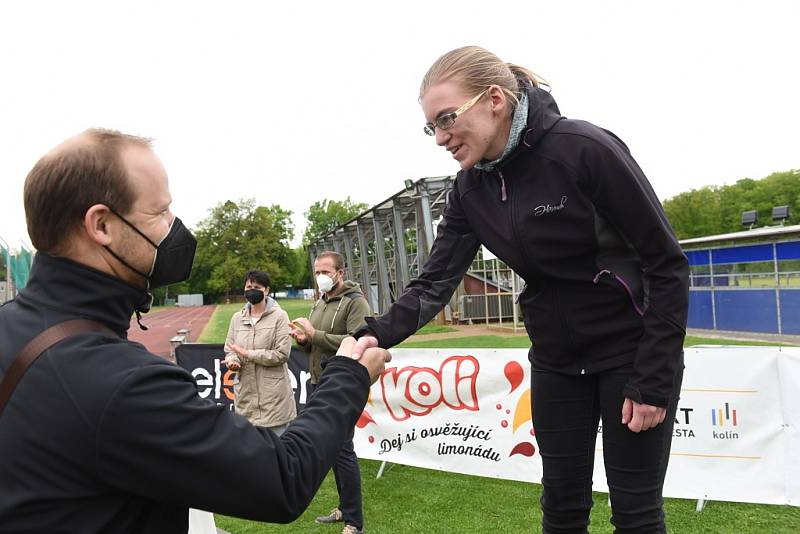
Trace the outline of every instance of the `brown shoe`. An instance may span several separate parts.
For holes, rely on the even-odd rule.
[[[328,515],[323,516],[319,516],[314,520],[318,523],[328,524],[329,523],[334,523],[343,521],[343,517],[342,513],[338,508],[334,508]]]

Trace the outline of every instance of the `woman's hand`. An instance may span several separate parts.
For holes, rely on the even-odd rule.
[[[225,346],[225,350],[233,352],[242,359],[246,359],[248,354],[248,350],[235,343],[232,343]]]
[[[622,407],[622,424],[628,426],[629,430],[636,433],[653,428],[664,421],[666,414],[666,408],[654,406],[646,404],[640,404],[626,397]]]
[[[370,348],[374,348],[378,347],[378,340],[376,337],[369,335],[364,335],[358,339],[352,351],[351,356],[352,358],[357,360],[360,359],[363,354],[366,350]]]
[[[385,369],[385,364],[391,361],[392,357],[388,351],[381,348],[371,347],[366,349],[358,359],[361,364],[366,368],[370,377],[371,383],[374,383]],[[353,352],[357,345],[357,341],[351,337],[345,337],[342,341],[336,355],[354,358]]]

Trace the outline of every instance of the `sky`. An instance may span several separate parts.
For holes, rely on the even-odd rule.
[[[25,177],[40,156],[65,139],[90,127],[105,127],[152,138],[169,175],[174,213],[192,228],[220,202],[248,197],[292,211],[297,244],[306,225],[303,214],[313,202],[325,199],[378,203],[402,189],[404,180],[455,174],[459,168],[449,154],[421,131],[425,121],[417,99],[421,78],[436,58],[454,48],[472,43],[489,49],[504,60],[530,68],[548,80],[563,115],[606,127],[625,141],[662,200],[691,189],[800,168],[800,47],[795,36],[800,25],[800,1],[746,1],[470,1],[337,2],[195,1],[41,1],[3,2],[0,16],[0,235],[14,248],[28,241],[21,196]]]

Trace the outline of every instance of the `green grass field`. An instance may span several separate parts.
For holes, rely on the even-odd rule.
[[[242,304],[225,304],[218,305],[207,326],[199,337],[198,342],[207,343],[224,342],[231,316],[242,308]],[[278,301],[282,308],[286,310],[290,320],[300,317],[307,317],[313,304],[313,301],[298,299],[282,299]],[[454,328],[446,325],[438,325],[430,323],[419,330],[418,334],[429,334],[451,332],[458,331]]]
[[[456,332],[457,329],[450,326],[445,325],[441,325],[430,323],[417,330],[417,334],[422,335],[442,333]]]
[[[540,532],[541,514],[539,504],[542,489],[539,485],[447,473],[392,464],[380,479],[375,479],[380,463],[375,461],[360,460],[366,531],[371,534],[419,534],[525,533]],[[695,513],[695,501],[680,499],[666,499],[665,509],[669,531],[679,534],[797,534],[800,523],[800,508],[719,502],[709,502],[701,513]],[[234,534],[339,534],[342,526],[321,525],[314,522],[315,516],[327,514],[338,502],[333,476],[329,475],[308,510],[296,521],[288,525],[272,525],[215,515],[217,526]],[[593,534],[612,533],[606,494],[594,494],[594,506],[591,517]]]
[[[232,315],[242,309],[242,303],[224,304],[217,306],[209,322],[198,338],[198,342],[203,343],[224,343],[230,321]],[[300,317],[307,316],[314,301],[299,299],[280,299],[279,303],[282,308],[287,311],[290,320]]]
[[[772,288],[779,287],[774,278],[770,276],[738,276],[736,277],[730,277],[729,283],[731,286],[753,288]],[[800,276],[795,275],[793,276],[780,276],[780,288],[795,288],[800,287]]]
[[[380,480],[375,478],[381,463],[369,460],[361,460],[365,524],[366,530],[373,534],[445,534],[485,532],[502,533],[540,532],[541,511],[538,503],[542,492],[540,485],[448,473],[392,464]],[[695,513],[696,501],[683,499],[667,499],[665,506],[669,531],[679,534],[795,534],[800,531],[800,507],[776,506],[720,502],[709,502],[701,513]],[[320,525],[313,522],[315,517],[329,512],[339,501],[332,474],[326,479],[308,510],[296,521],[288,525],[273,525],[216,515],[216,525],[233,534],[279,533],[284,534],[339,534],[342,525]],[[510,336],[494,335],[408,342],[399,346],[405,348],[526,348],[531,345],[525,335]],[[231,314],[240,309],[241,305],[224,305],[218,307],[211,321],[200,337],[207,342],[223,342]],[[593,533],[611,533],[613,529],[609,522],[610,514],[606,494],[594,495],[595,504],[591,516]],[[686,337],[686,346],[703,344],[726,345],[769,345],[764,343],[693,337]],[[292,318],[307,314],[312,303],[299,300],[281,300],[281,304]]]
[[[529,348],[531,344],[526,334],[520,334],[512,336],[492,335],[470,336],[424,341],[407,341],[399,345],[398,348]],[[775,345],[775,343],[736,340],[687,336],[685,340],[685,346],[702,345],[745,345],[752,346]]]
[[[201,333],[198,337],[197,342],[202,343],[224,343],[227,333],[231,316],[242,307],[240,304],[224,304],[217,305],[209,321]]]

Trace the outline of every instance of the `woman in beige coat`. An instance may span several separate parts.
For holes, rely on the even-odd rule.
[[[245,296],[247,300],[245,307],[231,318],[225,346],[225,362],[230,370],[239,371],[239,381],[234,387],[236,412],[246,417],[255,425],[267,427],[279,435],[283,432],[290,421],[296,417],[296,407],[287,364],[291,347],[290,329],[287,313],[269,296],[270,277],[262,271],[249,271],[245,277]]]

